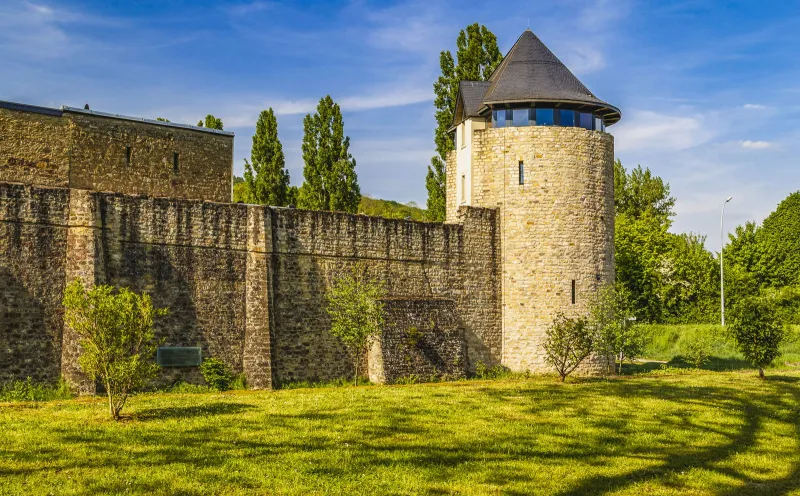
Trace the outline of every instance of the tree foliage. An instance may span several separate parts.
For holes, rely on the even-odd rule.
[[[320,100],[315,115],[306,115],[304,119],[304,135],[302,147],[304,163],[304,182],[297,194],[298,207],[306,209],[340,211],[356,213],[361,197],[355,169],[356,161],[349,152],[350,138],[344,135],[343,119],[339,105],[328,95]]]
[[[327,312],[331,319],[330,333],[340,339],[350,350],[354,363],[354,384],[357,384],[360,363],[363,358],[372,339],[379,333],[384,321],[384,306],[381,300],[385,295],[384,288],[380,282],[368,276],[364,265],[358,263],[348,271],[344,271],[333,280],[327,293]]]
[[[641,326],[635,325],[634,307],[632,301],[631,293],[621,284],[614,285],[610,284],[601,288],[593,297],[590,303],[589,324],[594,333],[594,351],[602,356],[613,357],[618,362],[620,374],[624,360],[632,361],[641,354],[646,343],[646,337]]]
[[[245,159],[244,188],[246,202],[274,206],[286,206],[292,203],[290,193],[290,179],[288,171],[285,166],[285,160],[281,142],[278,137],[278,125],[273,108],[261,112],[257,121],[255,133],[252,138],[251,158],[249,162]]]
[[[445,176],[447,155],[453,148],[452,135],[447,131],[453,121],[460,80],[487,80],[503,58],[498,46],[496,36],[485,26],[474,23],[461,30],[456,41],[456,55],[455,59],[449,50],[441,51],[440,56],[440,65],[441,73],[434,85],[436,116],[437,125],[434,137],[437,155],[431,159],[426,178],[426,185],[428,192],[427,210],[430,220],[442,221],[445,216],[446,182]]]
[[[587,358],[591,355],[594,349],[594,336],[587,319],[583,318],[568,318],[564,314],[558,313],[546,331],[546,338],[543,344],[546,362],[556,369],[562,382]]]
[[[166,309],[154,309],[149,294],[137,294],[125,288],[116,289],[110,286],[102,285],[86,289],[78,279],[67,285],[63,300],[66,324],[78,335],[82,352],[79,362],[82,369],[93,380],[99,380],[104,384],[107,395],[110,413],[116,421],[131,392],[146,385],[157,373],[158,367],[153,360],[157,344],[153,328],[155,318],[166,314]]]
[[[200,120],[197,125],[199,127],[205,127],[210,129],[223,130],[223,123],[221,119],[216,117],[212,114],[208,114],[204,120]]]
[[[759,377],[764,378],[764,368],[769,365],[780,356],[780,346],[786,335],[784,326],[779,317],[779,313],[774,298],[761,296],[755,296],[741,299],[731,308],[728,325],[728,330],[735,341],[739,350],[749,362],[759,369]]]
[[[790,195],[779,204],[775,211],[766,218],[757,234],[760,249],[761,261],[756,270],[767,285],[773,287],[781,287],[791,285],[800,285],[800,190]]]

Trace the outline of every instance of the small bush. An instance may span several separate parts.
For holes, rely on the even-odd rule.
[[[200,367],[201,373],[208,386],[217,391],[225,391],[230,389],[234,379],[234,377],[229,367],[221,360],[217,358],[210,358],[203,361]]]
[[[586,318],[569,318],[559,312],[546,332],[546,339],[543,345],[545,353],[545,361],[557,371],[562,382],[591,354],[595,347],[594,336]]]
[[[394,381],[394,384],[401,385],[407,385],[416,384],[422,382],[420,377],[416,374],[410,374],[400,378]]]
[[[65,380],[60,379],[55,385],[36,383],[29,377],[24,381],[16,381],[6,384],[0,388],[0,401],[16,402],[31,401],[46,401],[70,399],[73,396]]]
[[[681,355],[685,358],[688,363],[692,364],[695,368],[699,369],[708,362],[711,356],[711,336],[708,336],[703,333],[698,333],[681,341],[680,348]]]
[[[764,378],[764,368],[770,364],[781,355],[781,346],[787,334],[774,298],[768,295],[767,297],[751,297],[740,300],[731,310],[731,316],[729,326],[729,331],[736,342],[738,348],[747,361],[758,368],[760,378]]]

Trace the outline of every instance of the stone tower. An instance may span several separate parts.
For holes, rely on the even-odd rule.
[[[613,138],[605,129],[620,120],[620,110],[594,96],[530,30],[525,30],[488,81],[461,81],[453,124],[455,148],[447,162],[447,222],[456,222],[459,206],[499,208],[500,226],[502,293],[502,364],[513,370],[543,371],[549,369],[544,363],[542,345],[546,329],[559,311],[571,316],[586,313],[589,297],[601,286],[614,280]],[[588,362],[586,373],[609,367],[607,360],[597,357]]]

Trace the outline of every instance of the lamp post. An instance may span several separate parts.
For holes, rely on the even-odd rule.
[[[725,201],[722,208],[721,221],[721,228],[720,237],[721,241],[720,252],[720,263],[721,285],[721,325],[725,327],[725,304],[724,281],[724,268],[723,259],[724,237],[724,215],[726,204],[734,198],[730,195]]]

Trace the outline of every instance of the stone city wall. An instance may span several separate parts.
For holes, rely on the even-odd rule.
[[[420,381],[441,380],[450,380],[464,378],[467,372],[467,352],[463,324],[458,316],[454,300],[439,298],[416,299],[412,298],[384,299],[385,318],[381,333],[374,341],[371,346],[368,363],[370,380],[375,383],[394,383],[402,379],[415,379]]]
[[[357,215],[116,194],[0,183],[0,310],[3,345],[0,349],[1,381],[31,377],[53,381],[60,373],[84,391],[92,391],[76,364],[80,351],[75,337],[63,324],[63,311],[60,304],[66,282],[79,277],[86,284],[113,284],[151,293],[155,307],[169,307],[169,315],[156,325],[164,346],[200,346],[205,356],[221,357],[236,373],[244,372],[252,386],[264,388],[286,381],[338,378],[352,373],[352,362],[341,342],[330,336],[324,296],[333,276],[359,262],[384,283],[390,296],[450,297],[464,325],[470,364],[500,362],[498,243],[495,210],[463,209],[458,212],[462,224],[450,225],[394,220]],[[161,380],[199,380],[196,369],[165,370]]]
[[[9,181],[57,187],[69,187],[70,143],[69,121],[61,117],[61,112],[50,109],[43,109],[39,112],[18,111],[0,108],[0,181]]]
[[[395,220],[348,214],[273,208],[273,244],[272,287],[274,371],[279,382],[328,379],[351,375],[353,365],[345,347],[327,332],[330,322],[325,307],[325,294],[334,277],[358,263],[365,264],[369,276],[382,282],[390,297],[443,297],[452,299],[464,324],[470,367],[479,362],[500,363],[501,332],[499,320],[499,281],[496,236],[496,211],[483,209],[463,209],[458,213],[462,224],[445,224]]]

